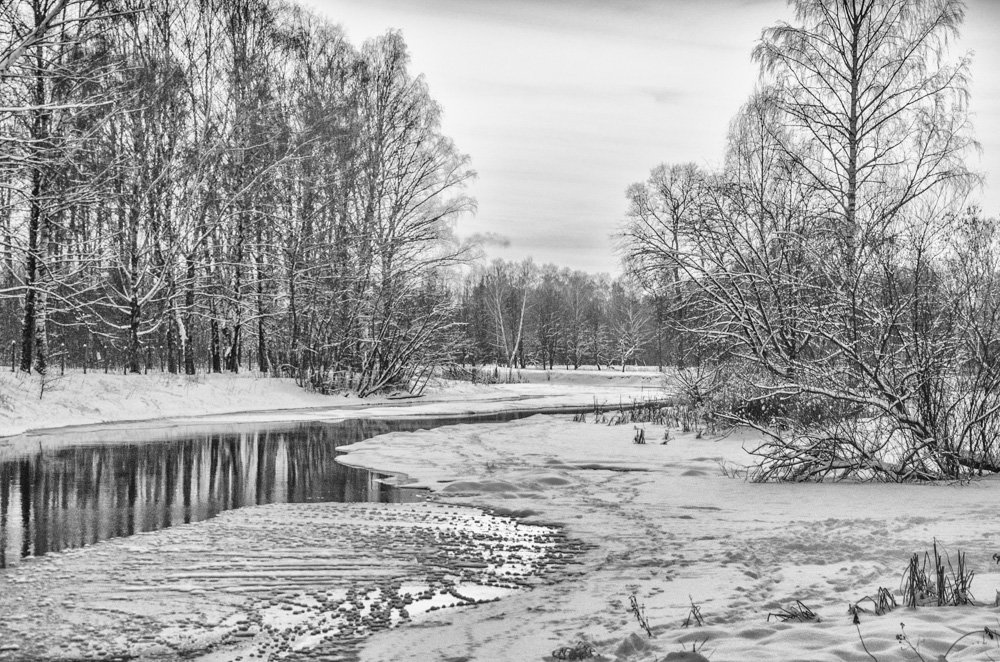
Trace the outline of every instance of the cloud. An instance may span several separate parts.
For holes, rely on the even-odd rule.
[[[490,232],[474,233],[466,238],[463,243],[467,246],[498,247],[503,248],[507,248],[512,244],[509,238],[498,233]]]
[[[644,180],[656,163],[693,161],[711,167],[723,158],[729,121],[753,90],[760,71],[749,55],[763,28],[795,14],[783,0],[301,0],[320,8],[358,35],[377,35],[390,25],[402,28],[412,51],[413,71],[426,72],[432,94],[444,107],[443,129],[472,160],[480,176],[468,192],[479,200],[478,214],[461,219],[460,235],[473,235],[483,249],[514,260],[532,252],[539,262],[555,261],[578,268],[615,270],[607,238],[626,208],[622,192],[629,182]],[[981,163],[969,164],[1000,177],[1000,111],[996,71],[1000,66],[1000,1],[970,0],[968,19],[953,54],[974,48],[972,112],[985,151]],[[980,199],[990,213],[1000,210],[1000,186],[993,182]]]
[[[685,97],[685,93],[680,89],[663,86],[658,87],[640,87],[639,90],[643,95],[649,95],[657,104],[673,104],[678,102]]]

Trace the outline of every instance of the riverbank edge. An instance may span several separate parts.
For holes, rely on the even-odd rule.
[[[612,406],[621,400],[658,398],[664,395],[656,375],[648,373],[558,373],[528,370],[520,383],[487,385],[464,382],[441,382],[419,397],[374,396],[363,399],[348,393],[325,395],[298,388],[292,379],[268,377],[254,373],[183,375],[160,374],[137,375],[67,372],[43,386],[40,376],[0,371],[0,442],[24,435],[57,434],[103,426],[212,424],[216,423],[336,420],[351,417],[394,417],[404,415],[452,415],[497,413],[511,408],[560,409],[592,407],[595,402]]]
[[[398,417],[491,415],[514,409],[548,413],[572,413],[593,407],[595,402],[612,406],[616,402],[663,397],[642,380],[617,379],[607,384],[567,383],[560,380],[550,381],[547,374],[544,381],[485,386],[459,382],[441,384],[431,392],[418,397],[397,398],[378,396],[361,399],[350,394],[324,395],[303,390],[290,379],[264,377],[250,373],[237,375],[138,375],[68,374],[39,398],[34,394],[38,376],[0,373],[0,449],[18,438],[92,431],[109,427],[208,425],[244,423],[268,423],[339,420],[347,418],[394,418]]]

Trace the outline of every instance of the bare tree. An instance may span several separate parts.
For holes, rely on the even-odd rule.
[[[22,297],[20,369],[45,373],[49,351],[50,302],[66,298],[68,275],[62,272],[62,247],[70,242],[59,240],[74,235],[65,225],[77,204],[75,197],[85,193],[77,163],[84,151],[81,147],[93,130],[93,124],[83,120],[87,110],[104,104],[100,91],[109,70],[101,58],[101,45],[90,42],[106,17],[98,1],[24,0],[3,5],[1,22],[10,30],[0,70],[0,96],[6,100],[2,112],[10,118],[1,124],[12,132],[4,136],[4,157],[17,172],[22,185],[16,187],[27,209],[24,231],[7,244],[22,256],[16,291]]]
[[[56,19],[65,12],[70,0],[57,0],[47,7],[38,5],[34,5],[35,17],[34,24],[29,27],[26,34],[22,34],[16,27],[17,23],[15,19],[17,10],[16,3],[9,3],[5,8],[4,18],[7,23],[10,32],[4,35],[5,41],[3,54],[0,58],[0,76],[4,75],[13,65],[31,49],[44,43]]]
[[[668,361],[674,366],[683,366],[689,359],[690,343],[686,342],[690,332],[686,325],[685,296],[680,264],[676,257],[669,263],[662,262],[664,256],[679,255],[684,234],[698,215],[702,213],[706,175],[694,164],[671,165],[662,164],[652,170],[647,182],[632,184],[625,193],[628,200],[627,223],[623,233],[629,246],[634,248],[625,252],[629,273],[653,298],[657,326],[655,330],[660,366],[664,363],[662,331],[665,325],[671,334]]]
[[[779,24],[765,31],[754,55],[772,88],[767,97],[780,110],[787,132],[774,134],[778,144],[800,168],[819,194],[825,196],[836,221],[837,245],[845,289],[857,282],[857,268],[867,260],[859,243],[868,235],[884,236],[892,222],[907,214],[910,204],[948,183],[966,188],[971,177],[962,158],[972,143],[966,114],[969,57],[952,64],[943,64],[949,41],[956,38],[965,13],[963,0],[868,0],[857,2],[794,0],[797,25]]]
[[[567,355],[566,360],[568,364],[572,363],[573,369],[578,369],[585,359],[587,344],[587,319],[592,300],[596,295],[596,285],[594,281],[587,273],[575,271],[566,276],[564,284],[564,317],[562,325],[562,342],[565,347]]]
[[[622,371],[625,372],[627,363],[634,359],[647,344],[650,336],[649,327],[650,320],[646,305],[634,284],[625,279],[621,279],[612,284],[608,318],[610,333]]]
[[[531,309],[532,315],[531,326],[534,330],[535,344],[543,368],[553,369],[557,356],[564,321],[565,311],[562,280],[564,275],[555,265],[546,265],[541,268],[537,284],[533,292]]]
[[[508,369],[508,378],[512,377],[513,371],[519,359],[523,362],[523,345],[525,334],[525,326],[531,294],[531,288],[537,275],[535,266],[530,259],[517,263],[509,263],[496,259],[484,275],[485,292],[487,305],[495,331],[495,345]]]
[[[391,32],[355,50],[338,27],[305,9],[275,0],[20,0],[0,5],[0,292],[5,314],[20,308],[20,322],[0,325],[3,342],[20,344],[22,369],[45,371],[51,334],[61,347],[67,340],[84,366],[100,352],[105,369],[148,370],[155,350],[170,371],[241,370],[255,362],[262,372],[294,371],[304,384],[329,389],[335,374],[348,373],[344,384],[365,394],[391,388],[419,388],[435,364],[451,356],[456,328],[448,274],[466,256],[451,227],[457,217],[475,206],[462,189],[474,174],[467,159],[440,130],[440,111],[422,77],[411,74],[402,35]]]
[[[696,217],[682,226],[682,238],[674,244],[660,238],[672,235],[655,220],[653,230],[628,233],[627,250],[634,259],[652,258],[664,272],[679,266],[694,329],[719,347],[717,355],[738,368],[729,394],[732,418],[758,427],[767,440],[760,448],[760,478],[802,480],[845,477],[906,480],[953,476],[995,462],[996,446],[970,446],[971,430],[992,429],[998,422],[991,402],[993,371],[962,325],[983,324],[972,335],[993,338],[992,300],[950,264],[961,224],[970,222],[960,209],[973,178],[961,161],[971,142],[965,113],[967,60],[941,66],[947,41],[956,34],[963,15],[963,3],[944,0],[925,1],[811,2],[795,1],[797,23],[768,29],[755,55],[762,64],[765,85],[733,123],[725,171],[706,180]]]

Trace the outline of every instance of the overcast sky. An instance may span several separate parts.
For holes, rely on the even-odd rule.
[[[749,56],[762,28],[792,15],[784,0],[305,0],[341,26],[355,45],[390,28],[401,29],[411,52],[413,72],[426,75],[432,95],[444,108],[443,130],[470,157],[479,177],[470,192],[478,199],[478,214],[460,220],[459,234],[496,233],[510,241],[508,247],[491,246],[489,255],[515,259],[530,255],[537,261],[592,271],[618,272],[619,268],[610,237],[624,217],[626,185],[644,179],[652,167],[661,162],[694,162],[711,168],[721,161],[729,121],[753,89],[758,73]],[[972,108],[983,155],[973,157],[969,165],[988,174],[987,186],[978,196],[988,214],[1000,212],[1000,1],[970,0],[962,39],[953,49],[954,56],[974,50]]]

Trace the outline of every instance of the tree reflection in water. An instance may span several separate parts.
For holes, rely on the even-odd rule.
[[[0,568],[18,563],[22,558],[89,544],[106,539],[207,519],[224,510],[275,502],[395,502],[414,498],[414,494],[380,483],[376,474],[336,463],[337,447],[391,431],[427,428],[457,422],[453,419],[377,421],[359,419],[330,424],[293,424],[219,433],[162,432],[152,438],[70,446],[0,461]]]

